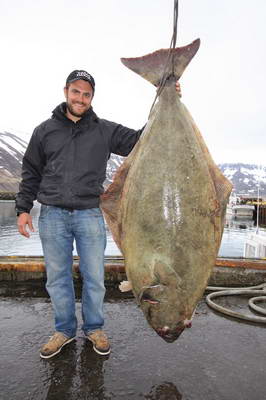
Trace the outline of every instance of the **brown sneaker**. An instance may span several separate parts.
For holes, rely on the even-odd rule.
[[[45,359],[50,358],[59,353],[63,347],[64,346],[69,343],[75,339],[75,337],[71,337],[71,338],[66,336],[60,332],[55,332],[53,336],[51,337],[47,343],[43,345],[40,351],[40,356]]]
[[[95,351],[96,352],[101,355],[108,355],[110,352],[110,345],[107,337],[103,330],[99,329],[88,334],[87,337],[93,344],[93,348]]]

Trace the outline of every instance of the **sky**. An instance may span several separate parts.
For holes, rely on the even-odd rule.
[[[172,34],[174,0],[7,0],[0,0],[0,46],[1,51],[0,74],[1,78],[0,113],[0,130],[12,132],[28,140],[34,128],[49,117],[53,109],[64,100],[63,89],[67,75],[74,69],[85,69],[95,77],[96,85],[93,107],[98,116],[138,129],[146,123],[156,92],[152,85],[125,67],[120,61],[120,57],[138,57],[169,46]],[[216,163],[234,162],[253,163],[265,165],[266,141],[266,0],[179,0],[177,46],[183,46],[198,38],[202,39],[200,48],[180,79],[183,103],[187,106],[197,124]]]

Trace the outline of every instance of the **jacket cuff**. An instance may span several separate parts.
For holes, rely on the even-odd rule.
[[[17,217],[21,214],[24,213],[28,213],[29,215],[30,211],[28,210],[26,210],[16,209],[16,213]]]

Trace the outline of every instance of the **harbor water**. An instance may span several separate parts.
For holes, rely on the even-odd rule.
[[[33,255],[42,255],[42,250],[38,232],[38,218],[40,207],[37,203],[32,210],[33,222],[35,230],[29,239],[22,236],[18,233],[14,208],[14,202],[0,202],[0,235],[1,239],[0,244],[0,255],[6,256],[17,255],[24,255],[28,256]],[[230,217],[226,219],[223,237],[218,255],[224,257],[243,257],[245,239],[246,240],[248,235],[256,230],[255,223],[252,219],[235,219]],[[113,240],[111,234],[107,228],[107,245],[105,254],[111,256],[120,255],[120,252]],[[262,232],[266,232],[265,228],[261,227],[260,229]],[[77,254],[75,247],[74,248],[74,255]]]

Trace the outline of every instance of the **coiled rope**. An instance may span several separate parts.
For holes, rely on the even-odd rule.
[[[259,295],[250,299],[249,300],[248,304],[250,308],[258,313],[266,315],[266,309],[256,305],[255,302],[266,302],[266,283],[264,283],[256,286],[236,288],[216,287],[208,286],[206,290],[215,292],[208,294],[206,298],[206,302],[208,306],[217,311],[230,316],[236,318],[246,321],[266,324],[266,317],[251,315],[243,314],[224,307],[219,305],[212,300],[215,298],[224,296],[239,295],[245,295],[250,296]]]

